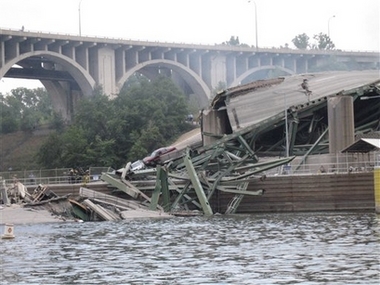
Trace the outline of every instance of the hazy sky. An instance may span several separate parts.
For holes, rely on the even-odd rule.
[[[19,29],[24,26],[25,30],[78,35],[80,26],[82,35],[152,41],[204,44],[213,44],[228,41],[231,36],[239,36],[240,43],[255,45],[256,40],[255,27],[255,2],[257,9],[257,17],[258,43],[259,47],[280,47],[287,43],[293,48],[291,40],[298,34],[306,33],[310,38],[321,32],[327,34],[330,30],[330,36],[338,50],[380,51],[380,0],[286,0],[257,0],[253,1],[243,0],[81,0],[0,0],[0,28]],[[0,82],[0,92],[4,93],[20,85],[30,88],[24,81],[3,78]],[[79,22],[79,6],[81,17],[81,26]]]

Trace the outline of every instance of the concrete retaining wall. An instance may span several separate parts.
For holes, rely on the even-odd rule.
[[[268,177],[264,182],[252,183],[248,186],[248,191],[252,191],[260,189],[265,189],[264,195],[260,196],[245,196],[237,210],[237,213],[276,212],[322,211],[353,210],[375,210],[374,195],[374,177],[372,172],[364,173],[334,174],[304,175],[306,176],[274,176]],[[234,195],[220,192],[219,193],[218,201],[213,201],[213,207],[223,213],[226,209],[228,203]]]

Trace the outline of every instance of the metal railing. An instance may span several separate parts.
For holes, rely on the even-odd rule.
[[[281,166],[265,171],[265,175],[308,175],[328,173],[334,173],[341,174],[345,173],[372,172],[375,166],[380,166],[380,151],[363,154],[348,154],[326,155],[320,155],[310,156],[305,163],[300,165],[301,157],[294,159],[290,164]],[[0,172],[0,180],[5,180],[7,184],[13,183],[17,180],[25,185],[37,185],[41,184],[45,185],[73,183],[83,183],[83,175],[77,175],[73,181],[69,173],[71,168],[58,168],[56,169],[47,169]],[[115,169],[108,167],[89,167],[89,178],[90,182],[99,181],[100,177],[103,172],[111,172]]]
[[[58,168],[54,169],[46,169],[32,170],[14,171],[10,170],[5,172],[0,172],[0,180],[5,180],[6,184],[10,184],[18,181],[25,185],[37,185],[41,184],[46,185],[56,184],[79,183],[83,183],[84,175],[79,174],[75,176],[70,175],[70,168]],[[89,167],[89,172],[90,182],[97,181],[100,179],[102,172],[111,172],[114,170],[109,167]]]
[[[308,175],[328,173],[334,173],[338,174],[349,173],[368,172],[372,172],[375,166],[380,164],[380,152],[374,152],[363,154],[342,154],[332,155],[310,156],[307,162],[303,164],[300,164],[301,158],[297,158],[288,165],[284,165],[267,171],[266,175]]]

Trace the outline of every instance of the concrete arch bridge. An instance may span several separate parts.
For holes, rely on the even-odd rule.
[[[168,76],[188,95],[195,95],[200,107],[207,106],[216,87],[222,82],[228,88],[260,79],[308,72],[321,66],[333,58],[338,62],[354,63],[358,69],[379,69],[379,54],[375,52],[353,52],[335,51],[331,52],[311,50],[274,49],[219,45],[200,45],[137,41],[117,39],[90,37],[0,29],[0,77],[35,79],[40,80],[52,97],[55,108],[67,119],[71,118],[77,99],[83,96],[91,96],[96,87],[101,86],[106,95],[115,96],[129,77],[136,73],[141,73],[151,80],[163,73]]]

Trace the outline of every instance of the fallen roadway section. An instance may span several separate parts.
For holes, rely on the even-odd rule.
[[[100,177],[112,191],[112,195],[97,193],[91,187],[91,183],[80,188],[79,194],[75,193],[76,199],[68,199],[75,217],[85,221],[103,220],[114,221],[136,217],[163,217],[199,215],[232,214],[239,212],[239,207],[244,207],[244,196],[253,205],[256,201],[251,197],[260,196],[273,191],[264,189],[272,186],[262,183],[266,178],[266,172],[276,169],[278,174],[286,174],[297,154],[301,161],[293,167],[298,170],[312,154],[327,154],[329,143],[327,136],[331,131],[327,118],[330,100],[343,99],[359,105],[361,96],[378,94],[380,81],[378,73],[374,72],[348,73],[301,75],[261,81],[228,89],[216,95],[207,111],[202,111],[201,117],[200,138],[193,142],[188,138],[182,148],[176,147],[178,151],[169,153],[155,165],[142,167],[136,170],[129,161],[123,168],[116,171],[102,173]],[[42,185],[29,199],[31,205],[58,198]],[[357,125],[373,130],[378,126],[378,104],[375,109],[361,107],[366,110],[372,110],[370,122],[358,116]],[[305,77],[309,80],[314,96],[308,99],[298,85]],[[269,208],[283,209],[287,205],[295,205],[299,208],[305,209],[292,193],[288,199],[293,202],[278,207],[268,200]],[[315,192],[311,191],[310,197],[315,205]],[[350,207],[350,203],[344,202],[341,207]],[[351,175],[350,178],[359,180],[361,178]],[[17,187],[18,191],[26,191],[21,187]],[[304,196],[296,196],[301,202]],[[220,197],[226,200],[220,205]],[[332,203],[330,208],[339,207]],[[288,101],[285,107],[284,103],[285,97]],[[340,177],[334,176],[333,182]],[[329,189],[330,184],[324,187]]]
[[[226,144],[222,149],[219,143],[215,143],[215,148],[210,148],[202,154],[187,147],[182,156],[170,161],[163,165],[158,165],[154,168],[135,171],[129,171],[130,162],[117,173],[103,173],[101,179],[125,194],[133,201],[138,201],[139,205],[145,205],[151,211],[163,211],[172,215],[183,215],[200,214],[208,216],[215,214],[209,203],[219,191],[233,193],[234,195],[225,214],[234,214],[245,195],[253,196],[264,195],[265,189],[258,189],[254,191],[247,191],[248,184],[266,180],[265,171],[274,168],[287,164],[295,157],[284,158],[263,162],[257,162],[253,152],[247,149],[247,145],[243,143],[239,146],[235,144],[230,146]],[[236,153],[241,153],[241,157],[231,152],[234,148]]]

